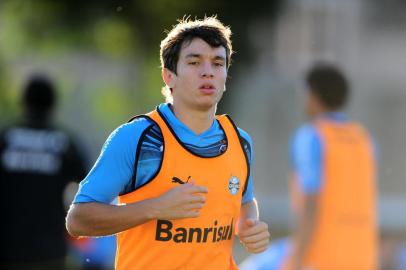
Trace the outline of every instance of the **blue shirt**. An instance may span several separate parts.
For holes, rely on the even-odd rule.
[[[323,161],[323,143],[319,134],[315,126],[311,123],[307,123],[298,128],[291,141],[290,150],[291,167],[296,174],[299,184],[305,194],[315,194],[320,192],[323,182],[322,178],[323,172],[322,159]],[[348,121],[348,117],[343,112],[334,112],[330,113],[327,113],[319,117],[327,118],[332,121],[340,122],[344,122]]]
[[[100,155],[90,172],[80,184],[78,192],[73,203],[99,202],[104,203],[111,203],[117,196],[129,193],[148,181],[153,177],[159,168],[162,157],[162,135],[157,125],[148,119],[144,118],[137,118],[133,121],[122,125],[112,132],[103,147]],[[159,109],[176,134],[186,147],[191,151],[202,156],[215,156],[221,154],[224,149],[224,144],[226,144],[225,135],[218,122],[214,120],[211,127],[202,133],[197,135],[176,117],[168,104],[160,104]],[[251,168],[253,158],[252,145],[252,141],[249,135],[243,130],[238,128]],[[249,175],[247,188],[242,200],[242,204],[252,201],[254,197],[252,178],[253,176]],[[137,158],[136,155],[138,144],[141,147]]]

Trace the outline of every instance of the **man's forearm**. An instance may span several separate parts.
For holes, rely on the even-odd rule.
[[[254,199],[251,201],[241,205],[240,218],[240,219],[244,219],[251,218],[257,220],[259,219],[259,213],[257,201]]]
[[[245,246],[246,250],[252,253],[258,253],[264,251],[267,247],[269,243],[269,239],[270,235],[268,229],[268,225],[264,222],[259,220],[259,216],[257,202],[254,200],[241,206],[241,211],[236,231],[241,243]]]
[[[237,222],[237,223],[236,233],[238,234],[239,229],[242,227],[245,221],[246,220],[250,218],[251,219],[258,220],[259,218],[259,214],[257,202],[254,198],[252,201],[246,203],[241,205],[241,208],[239,218]]]
[[[68,232],[73,236],[101,236],[114,234],[156,219],[173,219],[194,218],[200,216],[200,211],[204,205],[206,200],[205,195],[208,191],[206,187],[193,184],[184,184],[173,188],[158,197],[156,197],[133,203],[118,206],[99,203],[91,203],[73,204],[70,209],[67,216],[66,224]]]
[[[66,220],[67,231],[73,236],[102,236],[114,234],[126,230],[154,219],[154,214],[153,207],[151,207],[151,199],[127,205],[111,205],[100,203],[85,203],[73,204],[69,210]]]
[[[296,230],[293,236],[293,255],[292,253],[294,269],[300,269],[303,259],[306,250],[310,242],[313,235],[314,227],[316,222],[317,216],[317,195],[311,195],[313,196],[308,196],[304,199],[304,203],[303,210],[297,218],[297,225]]]

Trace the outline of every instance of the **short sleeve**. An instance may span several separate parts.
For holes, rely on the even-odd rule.
[[[134,171],[135,154],[138,142],[144,130],[151,125],[150,120],[143,118],[138,118],[133,121],[122,125],[112,132],[104,144],[99,157],[90,171],[83,181],[79,184],[79,190],[74,200],[74,203],[96,202],[109,203],[122,193],[131,182]]]
[[[247,187],[242,199],[242,204],[244,204],[254,200],[254,187],[252,173],[253,161],[254,157],[253,146],[253,142],[251,138],[247,132],[240,128],[238,128],[238,132],[239,132],[242,139],[243,145],[244,150],[248,158],[249,166],[249,171],[250,173],[248,179]]]
[[[295,133],[291,141],[290,152],[291,166],[296,176],[300,186],[305,194],[314,194],[320,191],[322,184],[322,144],[321,139],[315,127],[310,124],[306,124],[298,129]]]

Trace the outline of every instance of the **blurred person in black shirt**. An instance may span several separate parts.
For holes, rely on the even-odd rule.
[[[65,209],[63,201],[63,195],[66,186],[73,181],[77,182],[84,178],[86,171],[84,160],[70,134],[52,124],[52,117],[57,99],[54,84],[44,76],[33,76],[26,85],[22,94],[23,116],[19,122],[0,130],[0,208],[2,219],[0,223],[1,232],[0,241],[2,248],[0,255],[0,269],[5,270],[11,269],[44,270],[48,269],[60,270],[65,268],[65,259],[67,248],[65,229]]]

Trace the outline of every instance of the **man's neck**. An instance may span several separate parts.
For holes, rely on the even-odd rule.
[[[51,118],[49,114],[41,114],[30,112],[31,113],[26,112],[25,111],[21,117],[23,119],[21,120],[23,124],[28,126],[31,127],[46,127],[50,125],[51,123]]]
[[[171,108],[177,119],[178,119],[184,124],[188,127],[197,135],[198,135],[209,129],[212,125],[215,116],[216,106],[208,110],[193,109],[174,103]]]

